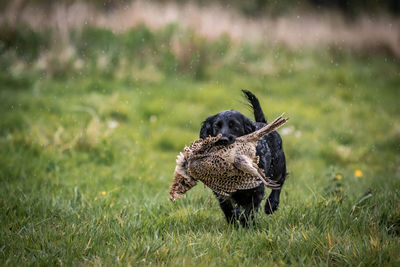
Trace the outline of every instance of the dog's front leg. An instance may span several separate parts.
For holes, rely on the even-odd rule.
[[[242,208],[237,210],[241,214],[236,214],[242,226],[246,227],[250,223],[254,221],[254,216],[255,212],[257,212],[260,205],[262,201],[264,193],[264,185],[262,184],[257,187],[252,189],[243,190],[239,190],[232,195],[233,200],[238,204],[238,206]]]
[[[223,212],[228,223],[236,223],[237,218],[236,215],[235,209],[233,205],[232,201],[229,197],[225,196],[222,195],[215,192],[213,192],[217,199],[220,207]]]

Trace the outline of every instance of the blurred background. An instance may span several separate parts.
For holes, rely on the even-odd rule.
[[[11,45],[17,36],[13,32],[18,25],[24,25],[34,30],[44,31],[49,29],[65,42],[70,40],[70,32],[84,27],[93,26],[105,28],[115,33],[120,33],[138,25],[144,25],[150,29],[154,30],[162,28],[170,24],[176,24],[183,28],[191,30],[208,39],[215,39],[224,34],[235,41],[248,42],[259,42],[298,48],[303,45],[312,46],[333,46],[366,51],[383,51],[399,57],[400,53],[399,21],[400,7],[399,1],[393,0],[371,1],[356,1],[344,0],[326,1],[322,0],[278,1],[259,0],[239,1],[210,1],[206,0],[190,1],[183,0],[169,1],[142,1],[118,0],[114,1],[94,0],[79,1],[71,0],[54,1],[40,0],[29,1],[21,0],[13,1],[0,1],[0,5],[2,12],[0,21],[4,25],[0,35],[6,45]]]
[[[322,0],[275,1],[251,0],[145,1],[75,0],[0,0],[0,263],[49,265],[102,264],[142,264],[237,265],[294,264],[394,265],[399,261],[400,205],[400,1]],[[201,121],[222,110],[235,109],[254,119],[241,96],[241,89],[250,90],[257,96],[269,121],[284,112],[292,119],[281,129],[289,176],[282,193],[280,208],[274,217],[258,212],[256,226],[250,231],[237,231],[228,227],[213,195],[202,186],[195,187],[173,205],[167,201],[177,154],[198,137]]]

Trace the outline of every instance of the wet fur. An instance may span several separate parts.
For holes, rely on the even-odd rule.
[[[221,133],[221,144],[228,145],[234,142],[237,137],[248,134],[265,126],[267,122],[258,100],[256,96],[250,92],[243,90],[244,95],[247,99],[253,111],[256,122],[253,122],[248,118],[239,112],[234,110],[223,111],[215,115],[208,117],[202,124],[200,132],[200,138],[204,139],[208,136],[216,136]],[[264,170],[266,176],[279,183],[282,187],[276,190],[272,190],[265,204],[264,209],[265,213],[270,214],[277,210],[280,200],[280,193],[286,177],[286,162],[280,135],[275,131],[261,138],[257,144],[257,154],[259,158],[258,166]],[[224,196],[215,192],[214,193],[225,216],[227,221],[235,224],[238,220],[244,227],[253,219],[254,213],[259,209],[264,195],[265,189],[264,184],[262,184],[255,188],[247,190],[239,190],[231,195],[230,197]]]

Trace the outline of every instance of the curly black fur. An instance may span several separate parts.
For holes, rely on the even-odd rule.
[[[245,135],[263,127],[267,122],[258,100],[256,96],[249,91],[243,90],[243,94],[247,99],[253,111],[256,122],[254,122],[239,112],[234,110],[223,111],[215,115],[208,117],[202,124],[200,132],[200,138],[205,138],[208,136],[216,136],[221,132],[222,136],[218,143],[228,145],[234,142],[237,137]],[[236,223],[238,220],[243,226],[247,226],[250,221],[252,221],[254,214],[258,209],[263,198],[265,189],[263,183],[259,186],[249,190],[240,190],[234,193],[230,197],[226,197],[214,192],[215,195],[226,218],[229,223]],[[286,162],[280,135],[275,131],[258,140],[257,149],[257,154],[260,159],[258,166],[263,169],[267,177],[271,177],[271,179],[277,181],[282,187],[286,177]],[[272,191],[267,199],[264,209],[267,214],[271,214],[277,210],[279,204],[281,189]]]

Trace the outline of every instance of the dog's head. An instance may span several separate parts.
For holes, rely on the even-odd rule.
[[[204,139],[209,136],[215,137],[219,134],[222,134],[222,137],[218,140],[217,144],[222,145],[227,145],[231,144],[235,142],[236,138],[250,133],[254,131],[255,127],[252,121],[241,113],[237,111],[231,110],[226,110],[228,111],[223,111],[215,115],[208,117],[202,124],[200,132],[200,138]]]

